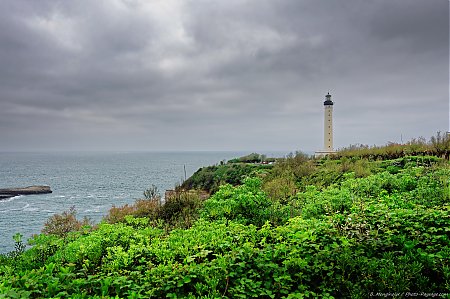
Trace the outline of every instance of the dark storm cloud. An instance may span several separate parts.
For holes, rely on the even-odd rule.
[[[330,91],[335,101],[336,147],[345,146],[351,143],[382,143],[398,140],[401,134],[406,137],[429,136],[439,130],[446,130],[448,123],[448,50],[449,44],[448,1],[442,0],[357,0],[335,1],[328,0],[238,1],[175,0],[143,1],[25,1],[11,0],[0,2],[0,150],[67,149],[132,149],[147,150],[170,149],[249,149],[314,150],[322,147],[322,103],[325,92]]]

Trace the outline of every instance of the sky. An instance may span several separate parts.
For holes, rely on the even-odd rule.
[[[380,145],[420,137],[429,138],[437,132],[449,130],[449,0],[443,0],[198,0],[39,0],[2,0],[0,4],[0,151],[95,150],[128,151],[315,151],[323,148],[323,102],[328,91],[334,102],[334,147],[338,149],[353,144]]]

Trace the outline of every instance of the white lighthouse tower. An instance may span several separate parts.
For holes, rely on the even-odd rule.
[[[333,152],[333,126],[332,122],[333,104],[334,104],[331,100],[331,96],[329,93],[326,95],[326,99],[324,102],[324,151]]]
[[[315,153],[316,158],[317,157],[322,157],[336,152],[333,149],[333,107],[334,103],[331,100],[331,96],[329,93],[325,96],[324,107],[324,149]]]

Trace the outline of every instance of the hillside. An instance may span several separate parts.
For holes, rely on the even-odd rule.
[[[163,205],[155,189],[147,191],[145,199],[139,200],[133,205],[113,208],[102,223],[94,226],[85,220],[78,220],[74,210],[49,218],[42,234],[31,240],[33,247],[25,251],[20,235],[15,236],[16,250],[0,258],[0,298],[249,298],[329,298],[406,297],[408,293],[417,293],[415,297],[435,296],[450,297],[450,165],[443,155],[410,155],[406,153],[392,159],[347,153],[323,159],[312,159],[300,153],[277,160],[273,165],[237,162],[206,168],[208,175],[195,174],[184,187],[206,189],[213,185],[210,198],[203,201],[195,190],[180,190]]]

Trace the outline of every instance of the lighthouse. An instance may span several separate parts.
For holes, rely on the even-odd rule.
[[[331,100],[331,96],[329,93],[325,96],[326,100],[324,102],[324,151],[331,152],[333,152],[333,125],[332,121],[333,111],[333,104],[334,104]]]
[[[333,149],[333,107],[334,103],[331,99],[331,96],[328,92],[325,97],[324,106],[324,146],[323,150],[318,151],[314,152],[316,157],[322,157],[336,152]]]

